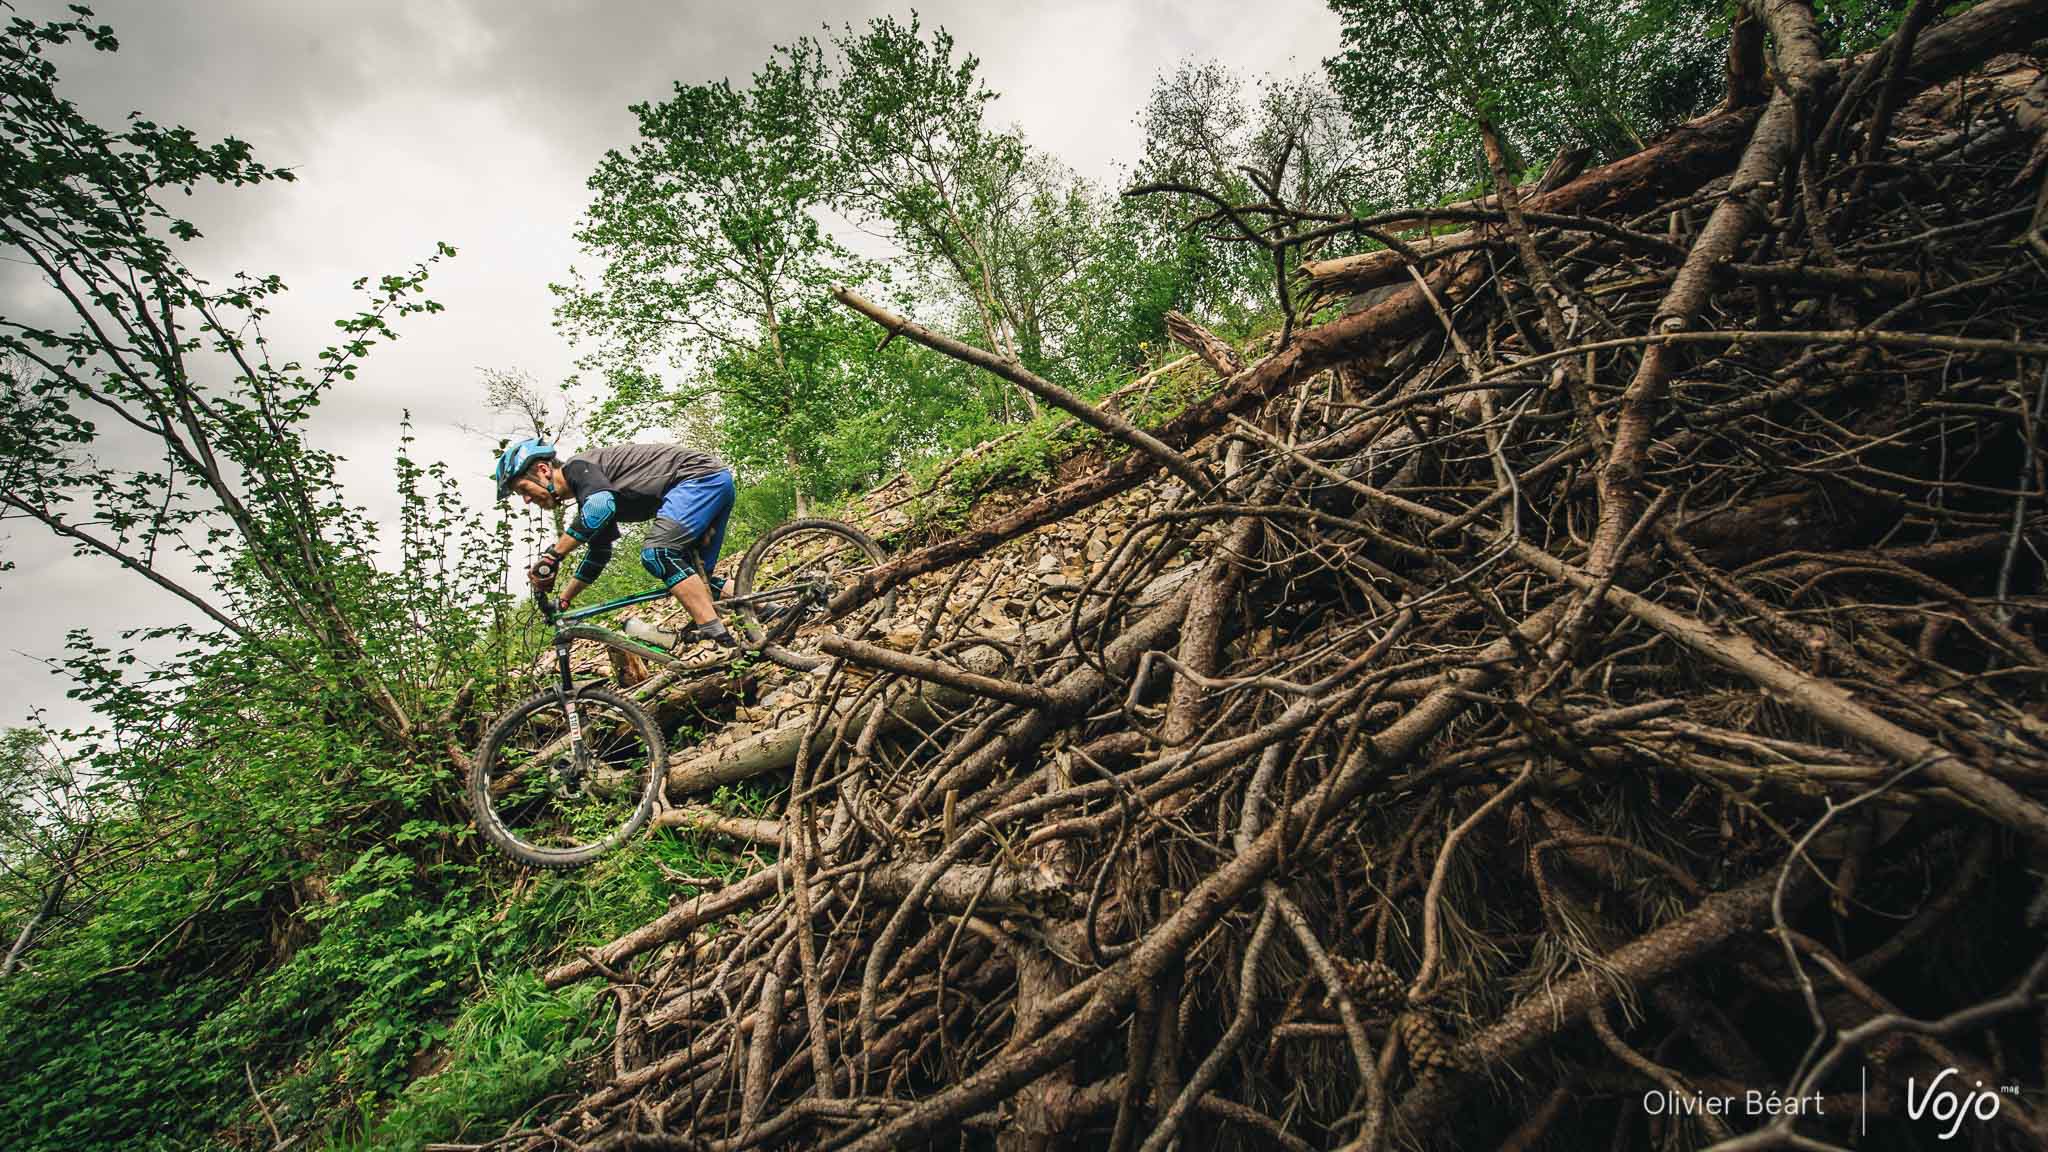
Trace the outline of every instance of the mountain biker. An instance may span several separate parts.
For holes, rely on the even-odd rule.
[[[543,595],[553,588],[560,566],[579,547],[588,547],[584,558],[557,598],[558,608],[566,609],[580,591],[592,584],[610,560],[621,522],[653,521],[641,553],[642,565],[668,588],[696,625],[678,638],[678,646],[699,638],[733,649],[740,645],[713,608],[713,594],[724,582],[713,575],[736,492],[731,468],[710,453],[675,445],[631,443],[595,448],[561,461],[555,445],[536,437],[514,442],[501,452],[495,471],[499,500],[516,491],[528,504],[551,510],[572,496],[579,508],[563,535],[544,550],[529,572],[530,583]]]

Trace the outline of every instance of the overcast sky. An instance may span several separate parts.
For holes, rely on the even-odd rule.
[[[562,280],[578,254],[570,234],[588,198],[583,183],[605,150],[632,142],[631,103],[664,98],[674,83],[746,78],[778,42],[909,6],[786,0],[749,3],[640,0],[103,0],[92,7],[122,42],[119,53],[60,52],[60,91],[105,125],[136,109],[156,121],[250,141],[260,161],[293,169],[298,181],[204,197],[189,206],[206,237],[188,258],[217,283],[234,270],[279,274],[290,287],[267,324],[273,347],[307,362],[336,336],[331,321],[355,311],[354,278],[408,269],[444,240],[461,253],[436,271],[429,293],[447,312],[413,319],[323,406],[312,427],[315,442],[347,458],[342,478],[349,499],[383,513],[396,504],[386,466],[403,410],[412,411],[422,459],[442,459],[471,479],[464,496],[479,508],[491,500],[489,443],[459,426],[486,426],[479,369],[523,369],[548,384],[569,374],[575,353],[551,327],[549,282]],[[1154,77],[1184,59],[1216,59],[1249,74],[1311,70],[1337,46],[1337,20],[1318,0],[1131,0],[1121,3],[982,3],[920,4],[925,25],[945,25],[1001,96],[992,113],[1085,176],[1108,183],[1142,148],[1135,120]],[[18,723],[39,705],[60,725],[87,719],[42,661],[61,654],[67,629],[87,626],[106,643],[119,629],[191,619],[189,608],[104,559],[73,557],[34,524],[0,523],[0,555],[18,566],[0,577],[0,725]],[[0,280],[0,309],[15,316],[39,311],[38,287],[17,273]],[[14,0],[19,14],[38,19],[63,12],[60,1]]]

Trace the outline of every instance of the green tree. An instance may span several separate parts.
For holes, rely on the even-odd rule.
[[[1263,77],[1252,83],[1218,62],[1187,62],[1156,79],[1140,122],[1145,134],[1145,151],[1134,176],[1137,181],[1182,182],[1210,188],[1239,204],[1270,197],[1305,213],[1337,214],[1385,195],[1392,169],[1378,163],[1337,95],[1320,76]]]
[[[195,276],[179,254],[200,232],[164,206],[164,197],[209,182],[241,186],[291,177],[257,162],[242,141],[202,142],[188,130],[133,117],[119,133],[93,125],[55,91],[56,67],[43,53],[76,37],[105,52],[118,46],[110,30],[79,19],[38,26],[16,19],[0,46],[0,244],[38,272],[49,295],[27,315],[1,315],[0,510],[41,523],[82,551],[108,557],[177,596],[234,636],[290,663],[312,662],[351,685],[388,736],[410,740],[416,726],[349,614],[345,586],[362,565],[365,536],[330,480],[334,458],[308,445],[298,427],[376,342],[393,336],[392,319],[439,308],[421,295],[432,258],[407,275],[357,282],[370,296],[365,311],[339,323],[347,339],[319,353],[317,368],[274,357],[261,325],[282,282],[240,274],[224,289]],[[93,449],[106,421],[156,461],[128,467]],[[170,562],[178,556],[215,583],[211,592],[193,586]],[[289,653],[269,629],[292,628],[305,642]]]
[[[0,729],[0,907],[21,909],[20,923],[6,925],[4,954],[0,954],[0,981],[12,976],[36,940],[64,910],[96,833],[95,818],[102,802],[72,762],[44,731],[37,728]]]
[[[1375,161],[1367,140],[1328,84],[1318,76],[1264,77],[1252,83],[1218,62],[1187,62],[1156,78],[1141,119],[1146,149],[1135,171],[1131,204],[1164,240],[1191,249],[1182,259],[1189,282],[1187,310],[1218,313],[1242,326],[1250,316],[1270,309],[1289,262],[1255,237],[1273,240],[1299,232],[1307,222],[1369,212],[1394,191],[1393,170]]]
[[[308,444],[307,423],[402,315],[435,310],[422,295],[427,268],[362,284],[370,303],[308,367],[271,348],[262,324],[284,285],[267,276],[209,285],[183,259],[199,231],[169,208],[181,192],[285,178],[235,140],[212,143],[136,115],[115,131],[91,122],[60,94],[54,57],[69,44],[113,51],[116,38],[82,11],[75,19],[0,27],[0,245],[34,272],[0,318],[0,510],[125,568],[190,605],[200,623],[126,635],[155,643],[150,658],[75,631],[63,664],[94,728],[0,742],[0,917],[13,958],[0,1000],[0,1147],[34,1150],[85,1147],[188,1148],[233,1135],[256,1079],[282,1078],[271,1098],[281,1121],[307,1130],[344,1101],[368,1104],[395,1083],[486,969],[531,962],[530,921],[574,921],[574,901],[522,917],[474,859],[453,782],[472,707],[498,699],[527,642],[502,588],[508,531],[463,517],[447,471],[413,461],[405,432],[390,457],[402,512],[382,525],[348,502],[331,476],[337,459]],[[398,552],[393,570],[374,563],[380,536]]]
[[[1082,394],[1098,394],[1123,374],[1145,364],[1150,350],[1165,341],[1165,315],[1170,310],[1207,311],[1223,302],[1203,295],[1199,281],[1206,249],[1184,231],[1167,231],[1146,201],[1107,200],[1091,185],[1076,180],[1064,190],[1035,197],[1013,231],[1003,275],[1017,285],[1016,296],[1029,320],[1026,364],[1043,376]]]
[[[1477,184],[1487,170],[1475,119],[1482,117],[1495,128],[1519,166],[1567,145],[1588,144],[1603,161],[1638,149],[1644,138],[1704,109],[1718,93],[1722,45],[1721,6],[1700,0],[1658,0],[1632,5],[1599,4],[1586,0],[1329,0],[1342,22],[1342,52],[1324,62],[1332,84],[1381,154],[1402,159],[1406,195],[1410,200],[1437,200]]]
[[[1192,248],[1161,261],[1141,244],[1134,218],[1051,158],[982,123],[989,92],[947,34],[884,18],[825,43],[807,39],[779,49],[749,85],[679,86],[665,105],[636,107],[642,137],[628,152],[608,154],[590,183],[598,194],[578,238],[607,263],[598,282],[561,289],[560,317],[570,331],[600,339],[609,394],[589,421],[592,436],[618,436],[657,424],[721,450],[753,489],[740,508],[743,521],[837,495],[955,437],[996,410],[1008,417],[1017,392],[924,363],[928,353],[876,345],[873,332],[825,304],[828,280],[880,274],[848,257],[818,225],[822,207],[894,240],[903,254],[890,278],[910,309],[932,323],[959,323],[979,341],[1041,373],[1085,389],[1104,371],[1141,360],[1140,344],[1159,337],[1168,294],[1158,290]],[[1144,287],[1148,305],[1126,310],[1112,300],[1117,281]]]
[[[779,350],[765,342],[721,348],[702,365],[690,386],[672,387],[652,375],[627,373],[615,379],[615,387],[592,421],[601,430],[640,420],[678,429],[715,447],[748,481],[734,516],[742,524],[761,531],[781,521],[792,509],[797,481],[812,497],[828,501],[860,489],[990,419],[994,402],[964,367],[907,341],[894,341],[879,349],[871,326],[820,297],[793,303],[781,318]]]
[[[1017,131],[990,127],[985,113],[995,94],[981,81],[975,56],[960,52],[945,28],[924,32],[914,15],[907,24],[885,16],[833,40],[838,57],[829,121],[843,166],[834,201],[849,215],[874,222],[903,250],[919,290],[905,305],[942,324],[953,320],[968,339],[1072,388],[1089,388],[1108,370],[1132,364],[1140,344],[1160,338],[1166,306],[1129,309],[1106,296],[1104,289],[1118,279],[1137,294],[1156,301],[1160,279],[1179,281],[1198,251],[1171,237],[1165,246],[1148,243],[1143,220],[1031,144]],[[1037,415],[1036,398],[1020,391],[1027,414]]]
[[[589,182],[595,197],[577,236],[585,251],[605,262],[596,282],[557,285],[559,322],[574,336],[601,341],[600,362],[615,385],[615,400],[645,396],[648,361],[663,358],[694,380],[695,386],[665,400],[701,400],[731,378],[697,370],[711,360],[764,349],[771,372],[745,376],[752,390],[743,402],[779,406],[787,430],[779,446],[802,512],[808,502],[800,464],[799,394],[784,345],[785,314],[844,274],[850,260],[822,228],[817,217],[833,167],[819,128],[819,102],[825,67],[815,44],[803,42],[779,52],[743,89],[726,82],[677,86],[669,101],[634,106],[641,137],[627,152],[608,152]],[[615,402],[608,411],[615,427],[631,409]]]
[[[977,339],[999,354],[1041,369],[1032,359],[1045,345],[1030,290],[1042,281],[1018,270],[1016,228],[1028,218],[1035,196],[1062,194],[1072,181],[1046,158],[1036,155],[1019,134],[991,129],[984,122],[985,106],[996,97],[978,78],[978,61],[971,53],[955,58],[953,36],[937,27],[927,41],[915,14],[907,25],[891,17],[875,18],[858,34],[850,28],[833,42],[839,56],[828,124],[841,166],[834,201],[849,213],[877,221],[929,281],[957,293],[972,321]],[[1038,413],[1036,397],[1018,390],[1030,416]]]

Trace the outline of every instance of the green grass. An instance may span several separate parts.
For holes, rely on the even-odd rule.
[[[603,1049],[612,1013],[599,985],[592,982],[550,992],[532,972],[517,972],[489,983],[478,997],[465,1007],[448,1032],[440,1070],[410,1083],[382,1115],[363,1117],[360,1131],[342,1134],[327,1146],[339,1152],[412,1152],[430,1142],[460,1142],[473,1136],[495,1136],[549,1095],[570,1089],[576,1080],[576,1063]]]
[[[993,425],[978,429],[970,447],[950,455],[934,456],[909,470],[920,495],[907,505],[914,538],[929,539],[963,526],[976,500],[998,488],[1040,481],[1050,476],[1059,462],[1084,449],[1096,446],[1112,457],[1128,450],[1120,443],[1104,443],[1102,435],[1061,410],[1049,408],[1023,426]],[[1165,374],[1142,393],[1124,398],[1120,413],[1139,427],[1156,428],[1213,393],[1217,382],[1205,367]],[[1009,437],[991,450],[973,454],[980,446]],[[1098,402],[1113,389],[1104,388],[1088,399]],[[1277,317],[1269,328],[1277,331]]]
[[[351,1112],[330,1125],[327,1147],[338,1152],[412,1152],[428,1143],[457,1142],[498,1134],[552,1095],[576,1090],[586,1073],[585,1062],[606,1052],[615,1012],[601,982],[589,981],[552,991],[542,987],[539,972],[582,949],[602,944],[667,909],[671,896],[692,892],[675,879],[684,876],[726,883],[740,877],[748,865],[697,834],[665,830],[637,840],[588,869],[568,874],[534,876],[530,890],[500,912],[533,947],[530,962],[497,965],[478,978],[479,987],[413,1059],[433,1069],[388,1097],[366,1093],[353,1098]]]

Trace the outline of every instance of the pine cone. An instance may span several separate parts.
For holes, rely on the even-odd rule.
[[[1333,957],[1334,962],[1352,997],[1364,1011],[1376,1013],[1385,1011],[1401,1003],[1405,996],[1405,984],[1391,968],[1374,961],[1353,962],[1341,957]]]
[[[1410,1011],[1397,1016],[1394,1025],[1408,1054],[1409,1063],[1417,1078],[1454,1071],[1458,1066],[1450,1037],[1444,1034],[1426,1014]]]

